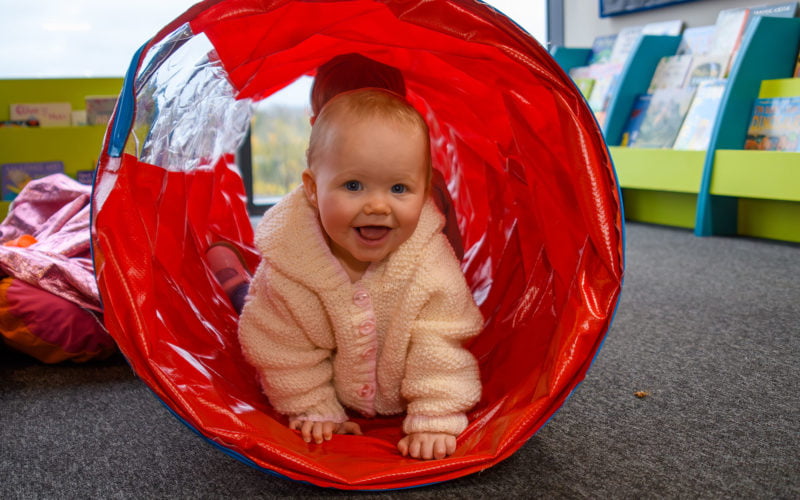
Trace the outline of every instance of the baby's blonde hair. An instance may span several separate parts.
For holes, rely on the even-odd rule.
[[[404,99],[396,93],[384,89],[374,88],[365,88],[342,93],[331,99],[321,110],[312,127],[307,154],[308,167],[313,168],[315,156],[318,151],[328,146],[327,142],[331,139],[330,128],[338,124],[346,126],[348,121],[352,121],[370,118],[379,118],[396,124],[409,126],[423,134],[425,145],[426,171],[426,192],[429,188],[432,174],[432,164],[430,150],[430,138],[428,126],[419,112]]]

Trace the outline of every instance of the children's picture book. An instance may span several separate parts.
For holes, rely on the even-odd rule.
[[[708,79],[699,84],[673,146],[674,149],[683,150],[707,150],[715,122],[726,86],[726,79]]]
[[[602,35],[595,37],[592,46],[592,51],[588,63],[589,65],[593,64],[606,63],[610,61],[611,52],[617,37],[617,34],[611,34],[609,35]]]
[[[686,88],[674,88],[660,89],[653,92],[651,99],[643,120],[639,128],[639,133],[629,146],[639,148],[671,148],[683,122],[695,92],[695,88],[690,87]]]
[[[633,50],[637,45],[642,35],[643,26],[631,26],[633,27],[622,28],[618,34],[611,52],[609,61],[612,63],[624,64]]]
[[[89,125],[107,125],[113,113],[114,108],[116,104],[117,96],[86,96],[85,100],[86,112],[86,123]]]
[[[0,166],[0,177],[2,184],[2,201],[12,201],[27,184],[32,180],[41,178],[52,174],[64,172],[64,164],[60,161],[51,161],[47,162],[9,163]]]
[[[683,31],[681,41],[677,50],[677,55],[689,54],[696,55],[707,54],[711,48],[713,37],[716,30],[716,25],[705,25],[707,26],[688,27]]]
[[[749,9],[745,8],[733,8],[720,11],[715,24],[716,28],[712,40],[711,47],[708,53],[713,54],[722,54],[730,56],[729,63],[723,76],[727,76],[728,72],[736,57],[747,22],[749,14]]]
[[[586,66],[577,67],[570,69],[570,75],[577,86],[579,80],[588,79],[593,80],[587,99],[591,108],[594,112],[604,111],[607,106],[609,96],[617,76],[621,73],[622,65],[618,63],[605,63]]]
[[[576,85],[581,92],[584,97],[588,100],[591,94],[595,81],[593,78],[575,78],[574,81]]]
[[[786,17],[788,18],[797,17],[800,3],[796,1],[789,2],[784,2],[773,4],[750,8],[750,17],[758,16],[779,17]]]
[[[70,102],[46,102],[44,103],[14,103],[10,104],[10,120],[15,121],[25,121],[34,120],[38,121],[41,127],[64,126],[70,126],[72,109]]]
[[[80,183],[86,185],[92,185],[94,178],[94,170],[80,170],[76,172],[76,180]]]
[[[800,53],[798,53],[797,59],[793,75],[794,78],[800,78]]]
[[[642,94],[637,96],[633,104],[631,112],[624,128],[620,144],[622,146],[628,146],[637,139],[640,128],[652,98],[652,94]]]
[[[648,92],[652,92],[657,89],[676,87],[683,87],[688,72],[692,63],[693,55],[679,55],[662,57],[659,62],[652,77]]]
[[[727,68],[728,62],[728,56],[721,54],[706,54],[704,55],[697,55],[692,57],[692,61],[686,75],[686,78],[682,86],[697,86],[702,82],[706,80],[715,80],[724,77],[725,68]]]
[[[752,150],[788,151],[800,152],[800,97],[778,97],[774,98],[760,98],[755,101],[751,120],[748,130],[744,148]]]
[[[655,22],[644,25],[642,29],[642,34],[647,35],[657,35],[680,36],[684,28],[684,21],[680,20],[669,20],[667,21]]]

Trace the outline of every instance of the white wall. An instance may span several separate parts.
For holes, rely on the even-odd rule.
[[[678,19],[683,20],[687,26],[700,26],[714,24],[719,11],[729,8],[748,7],[777,3],[777,0],[770,1],[722,0],[701,0],[613,17],[599,18],[598,0],[564,0],[564,42],[566,47],[591,47],[594,36],[617,33],[623,28],[630,26],[644,25],[648,23]]]

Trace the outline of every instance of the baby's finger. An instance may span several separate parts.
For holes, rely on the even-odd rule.
[[[362,435],[360,427],[357,423],[351,421],[347,421],[339,425],[339,426],[336,432],[340,434],[345,434]]]
[[[446,439],[446,456],[452,455],[456,451],[457,443],[456,438],[453,436],[448,436]]]
[[[310,443],[312,438],[312,432],[314,428],[314,422],[308,421],[304,421],[302,425],[301,432],[302,437],[305,442]]]
[[[338,424],[331,422],[324,422],[322,425],[322,436],[325,441],[331,440],[334,431]]]
[[[414,458],[421,458],[421,440],[412,438],[410,441],[409,450],[409,455]]]
[[[403,437],[398,443],[397,447],[399,451],[403,457],[407,456],[409,451],[408,441],[409,437]]]
[[[434,439],[432,454],[433,458],[440,459],[447,457],[447,453],[446,438],[440,438],[435,440]]]
[[[324,441],[323,440],[324,424],[319,422],[315,422],[313,426],[311,431],[313,440],[315,443],[320,444]]]

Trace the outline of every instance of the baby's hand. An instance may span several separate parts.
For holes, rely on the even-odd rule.
[[[412,458],[433,459],[441,459],[455,452],[456,446],[456,437],[450,434],[442,433],[414,433],[406,436],[400,440],[397,446],[402,456],[411,456]]]
[[[302,437],[305,442],[309,443],[313,440],[315,443],[320,444],[331,439],[333,434],[347,434],[362,435],[360,427],[357,423],[350,421],[339,423],[327,421],[323,422],[312,421],[296,419],[291,419],[289,425],[290,429],[295,430],[300,430]]]

